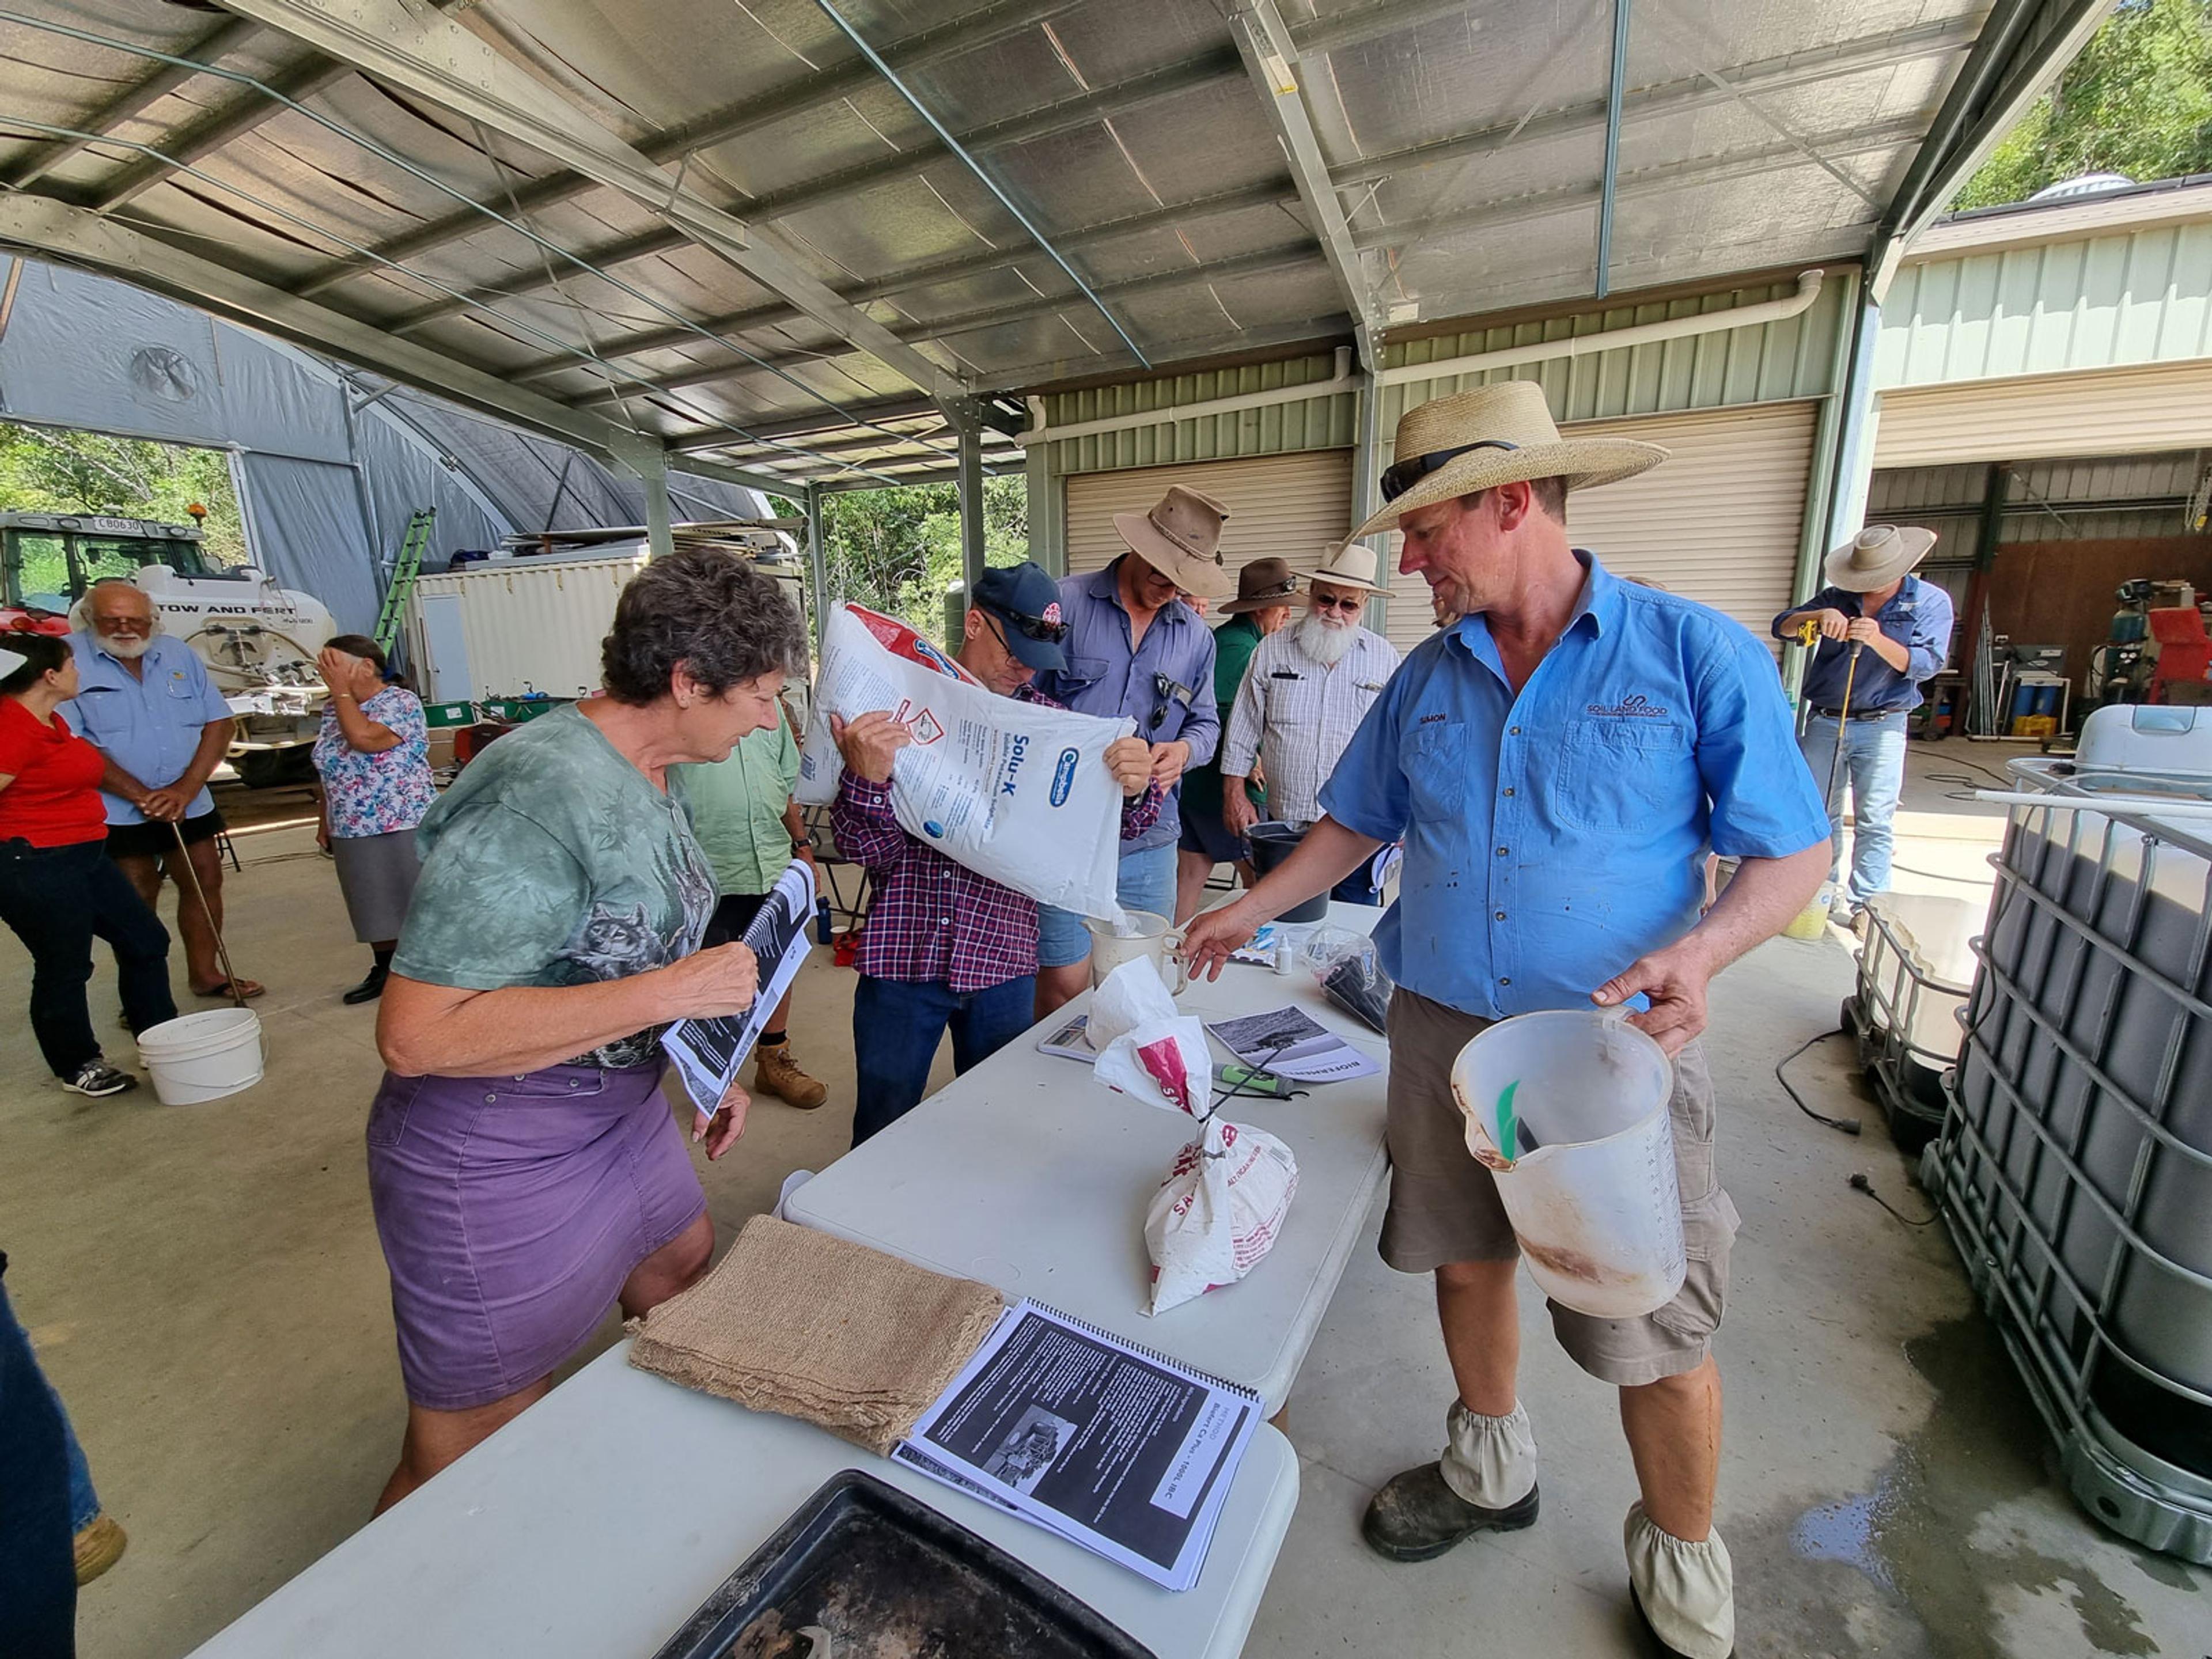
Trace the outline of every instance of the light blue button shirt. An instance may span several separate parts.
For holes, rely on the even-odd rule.
[[[1830,830],[1816,787],[1800,755],[1773,659],[1742,627],[1708,607],[1613,577],[1595,557],[1578,552],[1589,572],[1572,622],[1515,697],[1484,617],[1473,616],[1426,641],[1407,659],[1346,750],[1321,798],[1330,817],[1366,836],[1406,843],[1400,898],[1375,932],[1383,963],[1400,985],[1467,1012],[1491,1018],[1589,1005],[1589,994],[1647,951],[1672,943],[1697,922],[1703,895],[1702,854],[1781,858],[1826,842]]]
[[[62,706],[70,726],[149,788],[161,788],[182,777],[196,751],[204,727],[213,720],[230,718],[232,712],[210,680],[200,659],[182,640],[157,635],[140,660],[141,672],[135,676],[84,630],[70,638],[81,679],[77,696]],[[143,823],[144,816],[119,796],[102,791],[107,822],[112,825]],[[213,808],[212,795],[204,786],[188,805],[187,815],[196,817]]]
[[[1141,641],[1132,646],[1130,619],[1119,598],[1116,564],[1101,571],[1061,578],[1059,600],[1071,631],[1065,645],[1067,667],[1038,674],[1037,688],[1068,708],[1107,718],[1127,716],[1137,721],[1135,735],[1151,744],[1182,740],[1190,744],[1189,767],[1201,767],[1214,759],[1222,732],[1214,688],[1215,643],[1212,631],[1178,599],[1154,616]],[[1180,836],[1179,790],[1170,796],[1152,828],[1121,845],[1122,857],[1175,842]]]

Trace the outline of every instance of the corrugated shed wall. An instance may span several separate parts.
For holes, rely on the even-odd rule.
[[[1881,389],[2212,357],[2212,220],[1906,264],[1887,295],[1875,362],[1875,384]]]
[[[1826,393],[1847,284],[1831,281],[1808,310],[1798,317],[1752,329],[1732,329],[1576,358],[1556,358],[1460,376],[1387,386],[1381,412],[1385,437],[1405,410],[1427,400],[1506,378],[1534,379],[1544,386],[1555,418],[1565,423],[1802,398]],[[1535,321],[1486,327],[1477,319],[1462,331],[1387,347],[1384,362],[1391,367],[1441,361],[1784,299],[1796,289],[1795,280],[1720,290],[1697,296],[1636,305],[1623,305]]]
[[[1544,386],[1556,417],[1565,423],[1802,398],[1826,394],[1847,284],[1831,281],[1807,313],[1783,322],[1572,358],[1557,358],[1474,374],[1384,387],[1380,432],[1386,446],[1398,416],[1417,404],[1494,380],[1528,377]],[[1351,447],[1356,440],[1355,398],[1346,393],[1189,421],[1150,425],[1047,445],[1046,470],[1054,477],[1106,470]],[[1796,290],[1795,280],[1722,289],[1698,296],[1605,307],[1545,319],[1489,325],[1474,319],[1464,331],[1385,347],[1385,366],[1432,362],[1785,298]],[[1240,368],[1179,375],[1043,397],[1048,425],[1070,424],[1280,387],[1327,382],[1336,373],[1333,354],[1320,354]]]
[[[1200,419],[1148,425],[1047,445],[1048,469],[1060,475],[1351,447],[1355,442],[1356,401],[1350,393],[1338,393]],[[1326,351],[1313,356],[1125,383],[1043,398],[1048,425],[1071,424],[1255,392],[1331,381],[1336,376],[1334,354]]]

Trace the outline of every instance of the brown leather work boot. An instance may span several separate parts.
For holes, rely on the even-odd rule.
[[[74,1539],[74,1564],[76,1581],[79,1586],[87,1585],[113,1566],[124,1553],[128,1540],[122,1527],[104,1512],[96,1515]]]
[[[757,1048],[756,1091],[774,1096],[802,1110],[812,1110],[824,1104],[829,1092],[825,1085],[805,1073],[796,1062],[787,1042],[774,1045],[763,1045]]]

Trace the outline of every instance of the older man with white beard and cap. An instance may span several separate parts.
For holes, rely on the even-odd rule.
[[[1340,757],[1401,660],[1397,649],[1359,623],[1370,597],[1382,590],[1375,579],[1379,561],[1374,550],[1355,543],[1332,548],[1308,581],[1304,617],[1260,642],[1226,721],[1222,748],[1224,824],[1234,836],[1247,836],[1258,814],[1244,787],[1256,763],[1265,769],[1269,816],[1302,830],[1323,816],[1320,796]],[[1334,896],[1354,902],[1378,902],[1373,885],[1361,871],[1338,886]]]
[[[70,635],[80,675],[80,690],[64,711],[74,729],[101,751],[106,763],[101,787],[109,828],[106,850],[151,908],[156,908],[164,873],[179,888],[178,919],[191,988],[199,997],[228,997],[233,993],[218,958],[215,933],[222,919],[222,868],[216,838],[226,825],[205,785],[225,757],[235,729],[233,714],[188,643],[164,635],[150,598],[125,580],[96,582],[83,604],[89,626]],[[242,997],[258,997],[265,988],[241,976],[234,988]],[[179,866],[186,858],[206,904],[184,891],[193,884]]]
[[[1259,924],[1330,888],[1394,839],[1404,841],[1401,897],[1375,932],[1382,963],[1398,985],[1389,1011],[1388,1141],[1393,1177],[1379,1248],[1398,1271],[1434,1274],[1437,1310],[1455,1385],[1443,1455],[1395,1476],[1370,1501],[1362,1532],[1376,1553],[1399,1562],[1431,1559],[1477,1533],[1526,1528],[1538,1518],[1537,1441],[1518,1393],[1517,1242],[1491,1170],[1471,1154],[1451,1069],[1468,1042],[1500,1019],[1546,1010],[1618,1009],[1674,1058],[1669,1115],[1688,1271],[1675,1297],[1640,1317],[1613,1319],[1552,1302],[1553,1334],[1583,1371],[1614,1388],[1640,1492],[1624,1528],[1631,1598],[1665,1650],[1691,1659],[1724,1659],[1734,1649],[1733,1568],[1712,1521],[1720,1458],[1722,1390],[1711,1344],[1722,1317],[1736,1215],[1715,1166],[1713,1082],[1698,1044],[1713,976],[1801,911],[1826,872],[1828,825],[1770,653],[1740,625],[1707,606],[1620,579],[1567,538],[1567,495],[1632,477],[1665,459],[1666,451],[1621,438],[1560,434],[1538,384],[1513,380],[1419,405],[1400,422],[1382,511],[1353,532],[1402,532],[1401,570],[1422,576],[1449,623],[1409,654],[1346,749],[1321,796],[1324,814],[1287,860],[1240,898],[1193,921],[1183,947],[1193,974],[1212,974]],[[1741,860],[1736,877],[1707,912],[1699,867],[1707,850]]]

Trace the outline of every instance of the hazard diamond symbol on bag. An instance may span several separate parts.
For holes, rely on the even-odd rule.
[[[919,745],[927,746],[942,738],[945,729],[927,706],[917,709],[909,700],[902,700],[892,717],[894,720],[908,728],[911,741]]]

